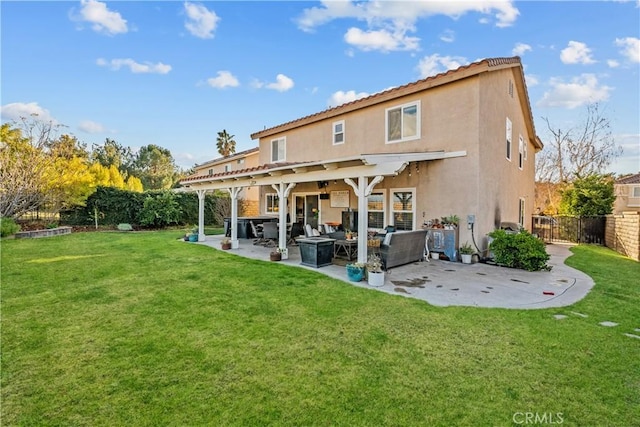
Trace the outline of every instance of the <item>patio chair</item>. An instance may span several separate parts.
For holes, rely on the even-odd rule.
[[[299,223],[293,223],[289,234],[288,243],[293,245],[297,245],[296,238],[302,235],[305,235],[304,229],[301,222],[297,222]]]
[[[273,247],[277,246],[278,238],[279,240],[278,226],[276,222],[264,222],[263,225],[263,235],[262,237],[264,241],[264,246]]]
[[[254,235],[255,239],[253,240],[253,244],[256,245],[264,243],[263,232],[259,231],[253,221],[249,221],[249,222],[253,236]]]

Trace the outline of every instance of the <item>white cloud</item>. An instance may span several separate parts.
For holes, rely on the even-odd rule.
[[[369,93],[363,92],[357,93],[352,90],[346,92],[342,91],[338,91],[332,94],[327,103],[328,107],[334,107],[363,98],[369,96]]]
[[[39,106],[37,102],[32,102],[28,103],[11,103],[0,107],[0,115],[6,120],[13,120],[18,121],[23,117],[28,119],[32,117],[38,121],[49,122],[56,125],[58,122],[51,115],[49,111]]]
[[[419,38],[406,36],[405,31],[399,31],[392,33],[385,29],[380,30],[364,31],[358,28],[350,28],[345,35],[344,38],[347,43],[356,47],[364,51],[379,50],[383,52],[406,50],[414,50],[418,49]]]
[[[590,103],[598,102],[607,100],[611,91],[613,88],[603,85],[599,85],[596,75],[590,74],[582,74],[581,76],[573,78],[571,82],[565,83],[560,79],[554,78],[550,80],[551,90],[544,93],[543,98],[538,102],[538,106],[543,107],[558,107],[571,109],[586,105]]]
[[[101,124],[93,121],[88,120],[84,120],[78,125],[78,129],[79,129],[84,132],[92,134],[101,133],[106,131],[105,127]]]
[[[596,62],[591,55],[591,49],[587,47],[585,43],[574,41],[569,41],[568,47],[562,50],[560,57],[561,61],[566,64],[591,64]]]
[[[215,12],[209,10],[201,4],[197,4],[185,2],[183,7],[188,18],[185,23],[185,27],[193,36],[205,39],[209,39],[214,37],[213,32],[216,30],[217,24],[220,19]]]
[[[420,60],[418,67],[421,78],[424,78],[438,74],[448,70],[455,69],[468,62],[464,57],[448,56],[441,56],[438,54],[432,54],[434,55],[427,56]]]
[[[608,60],[607,61],[607,65],[611,68],[616,68],[621,64],[616,60],[610,59]]]
[[[207,83],[212,87],[216,88],[235,87],[239,86],[239,82],[237,78],[233,74],[228,71],[218,71],[217,76],[207,79]]]
[[[539,84],[539,80],[537,76],[532,74],[525,74],[525,78],[527,86],[529,87],[533,87],[538,85]]]
[[[112,59],[110,62],[102,58],[100,58],[95,62],[100,66],[108,67],[113,70],[118,70],[123,67],[128,67],[132,73],[145,73],[166,74],[170,72],[172,68],[171,66],[159,62],[155,64],[149,62],[139,63],[129,58]]]
[[[455,32],[452,30],[447,29],[442,32],[439,36],[440,40],[441,40],[445,42],[450,43],[455,41]]]
[[[514,55],[520,56],[524,55],[527,51],[531,51],[532,49],[533,48],[529,45],[524,43],[516,43],[515,47],[513,48],[512,53]]]
[[[640,63],[640,39],[632,37],[627,37],[622,39],[616,38],[615,43],[617,46],[622,47],[620,53],[630,61],[636,63]]]
[[[486,0],[468,1],[417,1],[413,2],[376,0],[363,2],[323,0],[320,6],[305,9],[296,21],[299,28],[304,31],[312,31],[317,27],[337,19],[353,19],[366,22],[366,29],[351,28],[345,35],[346,42],[367,50],[379,49],[385,51],[418,49],[419,38],[409,37],[407,33],[416,31],[415,25],[417,21],[431,16],[442,15],[455,19],[469,12],[474,12],[494,16],[496,27],[506,27],[512,25],[520,14],[511,0],[501,1]],[[445,32],[441,38],[445,41],[452,41],[452,35]]]
[[[275,90],[280,92],[284,92],[289,90],[294,87],[294,83],[292,79],[282,74],[278,74],[276,77],[276,82],[266,84],[265,86],[266,88]]]
[[[81,7],[78,15],[71,18],[77,21],[84,21],[92,24],[92,29],[97,32],[112,35],[124,33],[128,32],[127,22],[119,13],[108,10],[106,3],[104,3],[94,0],[81,0]]]

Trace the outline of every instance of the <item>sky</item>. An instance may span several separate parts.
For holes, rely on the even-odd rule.
[[[251,134],[340,104],[486,58],[520,56],[523,64],[536,130],[543,143],[550,140],[546,119],[556,129],[568,130],[585,122],[587,105],[597,102],[611,124],[611,133],[624,152],[607,171],[619,174],[640,172],[640,1],[396,1],[157,1],[4,1],[0,1],[1,27],[1,115],[3,123],[36,113],[38,117],[64,126],[63,132],[75,135],[82,143],[102,145],[107,137],[134,149],[153,143],[170,150],[178,166],[185,169],[220,156],[215,148],[217,132],[224,130],[235,136],[237,152],[258,146]]]

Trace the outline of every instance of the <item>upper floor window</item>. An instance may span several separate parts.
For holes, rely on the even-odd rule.
[[[332,125],[333,129],[333,143],[334,145],[343,144],[345,140],[345,123],[343,119],[342,121],[338,121],[333,123]]]
[[[284,161],[286,158],[286,137],[275,139],[271,141],[271,161],[273,162]]]
[[[523,168],[524,154],[524,140],[522,136],[523,135],[519,135],[519,155],[518,159],[519,163],[519,168],[521,169]]]
[[[512,138],[512,123],[510,119],[506,117],[506,159],[511,160]]]
[[[208,175],[213,175],[213,169],[211,168],[209,169],[208,170]]]
[[[386,143],[391,143],[400,142],[417,139],[420,135],[420,101],[415,102],[396,107],[389,108],[385,110]]]
[[[237,164],[243,164],[245,163],[245,159],[243,158],[237,160]]]
[[[632,188],[632,196],[630,197],[636,198],[640,198],[640,186],[636,186]]]
[[[230,164],[226,164],[225,166],[224,164],[224,172],[230,172],[231,170],[231,166]]]

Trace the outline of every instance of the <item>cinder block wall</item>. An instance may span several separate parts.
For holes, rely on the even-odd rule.
[[[616,251],[637,261],[640,261],[640,212],[623,212],[625,213],[614,215],[608,215],[606,221],[605,242],[606,246]]]

